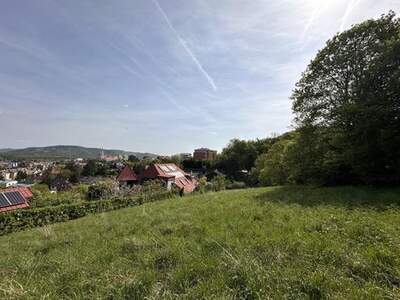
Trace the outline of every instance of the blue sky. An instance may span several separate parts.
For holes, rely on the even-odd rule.
[[[170,154],[181,152],[190,152],[197,147],[204,146],[220,150],[233,138],[252,139],[265,137],[289,130],[293,119],[289,97],[296,81],[316,52],[335,33],[348,28],[354,23],[386,13],[391,9],[399,14],[400,0],[268,0],[112,0],[39,0],[21,1],[3,0],[0,4],[0,148],[69,144]]]

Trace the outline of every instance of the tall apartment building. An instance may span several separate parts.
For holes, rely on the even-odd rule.
[[[209,161],[215,160],[217,155],[217,151],[208,149],[209,148],[202,148],[198,149],[195,149],[193,155],[194,159],[199,160],[211,160]]]

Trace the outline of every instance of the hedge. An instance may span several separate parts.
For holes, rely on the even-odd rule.
[[[33,209],[18,210],[7,213],[0,214],[0,236],[28,228],[38,227],[54,223],[67,221],[83,217],[89,214],[99,213],[127,207],[140,205],[147,202],[151,202],[170,198],[174,196],[173,192],[164,191],[166,192],[155,193],[151,195],[141,195],[135,198],[129,198],[93,201],[87,201],[79,203],[46,207]]]

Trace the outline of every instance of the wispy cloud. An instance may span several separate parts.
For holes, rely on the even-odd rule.
[[[321,11],[322,6],[320,5],[322,4],[317,4],[312,11],[311,15],[306,24],[304,28],[301,36],[302,41],[306,35],[313,24],[316,18],[317,18]]]
[[[168,26],[174,34],[179,42],[185,50],[186,52],[195,64],[198,69],[200,72],[206,79],[212,88],[216,91],[217,87],[214,80],[208,73],[194,54],[187,44],[188,43],[184,40],[173,26],[169,18],[166,13],[157,0],[153,0],[153,2],[164,19]]]
[[[137,76],[142,79],[144,75],[148,76],[156,82],[158,86],[158,88],[164,96],[174,107],[183,112],[192,115],[196,114],[191,110],[190,106],[185,106],[180,104],[171,94],[173,90],[168,84],[146,68],[135,58],[130,55],[120,47],[114,44],[109,42],[108,44],[119,53],[121,54],[137,67],[142,73],[137,72],[134,68],[133,70],[130,65],[126,63],[125,64],[121,64],[123,68],[133,75]]]
[[[292,89],[311,59],[338,30],[387,12],[391,9],[398,10],[397,0],[263,0],[241,1],[224,0],[166,1],[155,0],[73,1],[45,0],[48,5],[40,5],[40,1],[26,1],[22,10],[19,1],[0,1],[0,128],[0,141],[7,147],[72,143],[164,153],[191,152],[193,147],[204,146],[221,150],[232,137],[252,139],[287,130],[292,118],[290,96]]]
[[[348,5],[344,14],[341,20],[340,31],[343,31],[346,24],[346,22],[348,18],[352,12],[355,8],[362,0],[351,0],[348,4]]]

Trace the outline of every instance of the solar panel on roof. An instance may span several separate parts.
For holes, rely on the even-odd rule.
[[[169,172],[170,170],[165,166],[160,166],[161,169],[165,172]]]
[[[7,199],[2,192],[1,194],[0,192],[0,207],[5,207],[10,206],[10,204],[7,200]]]
[[[3,193],[12,205],[24,204],[25,202],[25,198],[18,192],[6,192],[4,193]]]

